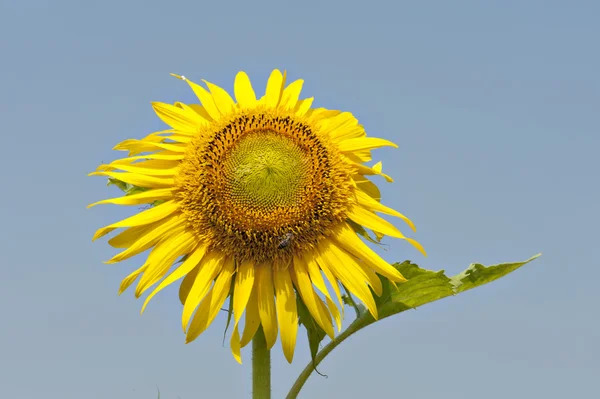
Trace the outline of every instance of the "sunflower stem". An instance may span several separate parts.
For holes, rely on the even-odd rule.
[[[324,359],[334,349],[350,336],[361,329],[371,324],[375,321],[369,312],[364,312],[345,330],[333,340],[319,351],[315,357],[304,369],[298,377],[285,399],[296,399],[302,388],[310,376],[316,368]]]
[[[253,390],[252,399],[271,399],[271,366],[270,351],[267,347],[266,341],[262,327],[259,327],[252,341],[252,376]]]

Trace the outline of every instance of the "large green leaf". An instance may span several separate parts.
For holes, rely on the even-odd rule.
[[[395,288],[388,280],[382,279],[385,288],[383,296],[378,299],[381,317],[385,317],[441,299],[488,283],[504,276],[537,258],[539,254],[525,261],[500,264],[487,267],[476,263],[471,265],[464,271],[454,277],[447,277],[443,270],[436,272],[422,269],[408,261],[394,265],[409,281],[399,284]]]

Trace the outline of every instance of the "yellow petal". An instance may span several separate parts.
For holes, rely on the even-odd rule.
[[[382,292],[382,286],[381,281],[375,272],[364,264],[361,260],[353,257],[347,252],[333,243],[333,244],[329,246],[329,249],[340,262],[345,265],[345,270],[353,274],[362,281],[367,283],[373,290],[377,296],[381,296]]]
[[[333,339],[334,335],[334,332],[330,314],[323,306],[318,305],[323,302],[315,292],[307,270],[306,261],[304,258],[294,257],[293,267],[292,268],[294,282],[303,301],[316,323],[322,328],[329,337]]]
[[[287,71],[284,69],[282,76],[282,82],[280,87],[279,100],[278,105],[281,105],[281,101],[287,80]]]
[[[212,290],[213,294],[212,301],[208,313],[209,316],[208,321],[208,326],[212,322],[222,307],[231,290],[231,284],[234,272],[235,272],[235,263],[232,257],[225,262],[224,266],[216,280]]]
[[[199,263],[205,254],[207,249],[207,245],[198,245],[189,255],[184,262],[183,262],[164,280],[153,290],[145,300],[140,313],[143,313],[150,300],[159,292],[166,287],[181,278],[188,275]]]
[[[181,154],[177,154],[180,159],[170,160],[172,159],[149,159],[153,155],[160,155],[155,153],[134,157],[129,157],[116,159],[107,165],[101,165],[95,170],[106,170],[108,171],[116,169],[121,169],[122,166],[132,166],[149,169],[156,169],[155,173],[165,169],[171,169],[181,164]],[[163,141],[171,138],[169,137],[163,137]],[[168,151],[160,151],[164,153]]]
[[[314,98],[313,97],[305,99],[301,100],[300,99],[297,103],[295,111],[298,116],[302,116],[305,115],[310,108],[313,102]]]
[[[179,204],[174,201],[168,201],[118,222],[107,226],[98,230],[97,231],[92,239],[93,241],[109,233],[117,228],[126,227],[131,227],[145,225],[158,221],[172,214],[179,208]]]
[[[366,133],[363,125],[357,124],[359,125],[354,126],[351,128],[347,128],[343,130],[337,130],[333,135],[332,133],[333,140],[335,143],[351,139],[366,137]],[[371,151],[369,150],[361,150],[364,151]],[[359,150],[354,153],[360,152]]]
[[[114,238],[109,239],[108,244],[115,248],[127,248],[134,244],[133,243],[146,234],[158,226],[161,222],[157,222],[152,224],[142,226],[132,227],[125,230],[113,237]]]
[[[337,307],[333,302],[326,286],[319,267],[315,259],[309,257],[306,261],[308,273],[313,284],[320,292],[324,294],[327,300],[327,304],[330,311],[336,322],[337,327],[339,332],[341,331],[341,321],[340,313]],[[341,296],[339,299],[340,303],[342,303]]]
[[[379,173],[383,172],[382,171],[382,163],[380,160],[379,162],[372,166],[372,169]]]
[[[356,172],[362,175],[378,175],[383,177],[389,182],[393,182],[392,178],[386,174],[382,173],[381,170],[377,170],[367,166],[359,162],[357,158],[351,156],[351,154],[346,154],[346,162],[356,169]]]
[[[265,97],[265,101],[266,105],[273,107],[277,107],[280,101],[282,89],[285,82],[282,73],[276,69],[272,71],[272,72],[268,80],[266,88]]]
[[[240,106],[244,108],[251,108],[256,106],[257,102],[255,93],[252,87],[251,82],[248,76],[245,72],[241,71],[236,75],[234,86],[234,92],[236,99]]]
[[[258,307],[258,282],[254,286],[249,299],[246,307],[245,318],[245,322],[244,329],[240,343],[241,347],[245,347],[251,341],[259,327],[261,322]]]
[[[298,316],[296,304],[296,299],[290,275],[288,270],[274,269],[274,280],[276,299],[277,316],[278,322],[281,332],[281,341],[284,354],[288,362],[291,363],[293,358],[298,328]]]
[[[371,210],[398,217],[404,221],[410,226],[412,230],[416,232],[416,228],[413,222],[408,218],[402,214],[398,212],[393,209],[383,205],[379,202],[372,198],[367,194],[360,190],[356,190],[356,197],[359,205],[360,205]]]
[[[139,187],[150,188],[157,188],[174,187],[174,177],[157,177],[144,175],[135,173],[117,172],[93,172],[88,174],[88,176],[106,176],[114,178],[123,182],[131,184]]]
[[[358,174],[352,175],[352,179],[356,184],[358,188],[377,201],[381,201],[381,195],[380,191],[377,186],[372,182],[362,175]]]
[[[267,345],[267,349],[271,349],[276,341],[278,333],[277,319],[274,301],[274,290],[272,274],[272,265],[265,263],[257,266],[257,285],[256,285],[258,297],[258,310],[261,323],[264,332]]]
[[[361,301],[365,304],[376,320],[378,316],[377,308],[373,296],[364,281],[362,274],[357,271],[356,262],[349,256],[342,256],[338,258],[341,252],[335,253],[331,250],[336,248],[330,242],[322,242],[319,246],[320,251],[318,255],[318,260],[319,264],[325,263],[336,277],[341,281],[343,285],[353,293]]]
[[[377,296],[381,296],[382,294],[383,287],[380,279],[374,271],[363,263],[361,260],[354,260],[358,271],[364,276],[365,280],[371,287],[374,292]],[[338,251],[350,257],[348,253],[342,249],[338,248],[336,245],[331,246]]]
[[[209,114],[205,111],[203,107],[197,104],[190,104],[190,105],[180,102],[175,102],[174,105],[179,108],[187,112],[195,113],[196,115],[200,116],[200,120],[194,117],[195,121],[197,121],[199,125],[203,125],[205,126],[209,124],[212,119]],[[193,132],[178,130],[178,132],[187,135],[196,136],[199,131],[195,130]]]
[[[185,132],[178,131],[182,134],[174,134],[167,136],[163,137],[161,142],[167,142],[174,141],[174,142],[186,144],[191,142],[196,135],[192,136],[184,133]]]
[[[389,176],[383,173],[382,170],[382,162],[380,161],[373,165],[372,168],[377,174],[382,176],[389,182],[393,182],[393,179]]]
[[[320,268],[323,272],[330,285],[333,289],[336,295],[336,297],[340,306],[341,312],[341,318],[343,319],[345,313],[345,309],[344,304],[342,299],[338,281],[329,268],[326,264],[327,263],[319,262],[319,257],[315,257],[315,261],[316,260]],[[342,328],[338,326],[338,331]]]
[[[162,152],[151,154],[145,154],[147,155],[129,157],[118,159],[110,163],[112,165],[126,164],[130,164],[135,161],[148,159],[152,160],[154,159],[159,160],[178,161],[184,159],[184,154],[175,152],[161,151]]]
[[[168,140],[172,140],[177,141],[182,143],[186,143],[190,142],[192,138],[196,137],[199,133],[196,131],[187,131],[171,129],[155,132],[148,135],[141,139],[141,141],[153,143],[162,143]],[[192,111],[188,106],[189,112],[193,113],[193,109]],[[177,108],[182,108],[176,105],[179,103],[175,103]]]
[[[335,240],[348,252],[359,258],[378,273],[393,281],[402,282],[407,281],[400,272],[369,248],[356,234],[350,227],[347,226],[340,229],[335,236]]]
[[[311,109],[307,112],[307,116],[308,116],[314,120],[317,121],[319,120],[331,118],[341,114],[341,110],[331,110],[326,108],[320,107],[322,108],[317,108]]]
[[[194,311],[208,292],[213,281],[220,271],[223,265],[223,254],[216,251],[212,251],[205,255],[200,264],[198,273],[195,279],[188,296],[185,301],[182,316],[182,323],[183,331],[186,332],[188,323]]]
[[[160,153],[148,154],[140,156],[127,157],[115,160],[105,167],[118,168],[122,165],[132,165],[156,168],[170,168],[179,165],[184,156],[182,153],[172,153],[165,151],[161,151]],[[151,161],[161,161],[159,162],[149,162]]]
[[[340,151],[345,152],[350,152],[377,148],[385,146],[390,146],[395,148],[399,147],[392,142],[384,139],[372,137],[363,137],[361,138],[354,138],[342,141],[338,144]]]
[[[115,146],[112,150],[129,151],[129,156],[147,152],[165,150],[172,152],[185,153],[187,146],[177,143],[170,144],[154,142],[132,139],[128,139],[123,141]]]
[[[230,288],[231,280],[234,270],[234,262],[233,258],[229,258],[224,262],[224,266],[216,279],[212,289],[203,300],[195,313],[186,336],[186,344],[196,339],[200,334],[204,332],[213,321],[228,295]]]
[[[174,162],[158,160],[150,160],[148,161],[138,162],[133,164],[117,163],[113,163],[106,165],[100,165],[97,169],[97,171],[111,171],[116,169],[128,172],[145,175],[155,176],[172,177],[177,174],[179,162]]]
[[[296,80],[286,87],[283,91],[281,102],[281,106],[287,109],[291,109],[295,108],[299,98],[302,88],[304,80]]]
[[[167,200],[173,198],[173,188],[165,188],[161,189],[155,189],[146,191],[136,194],[113,198],[104,200],[88,205],[87,208],[90,208],[97,205],[102,204],[132,205],[146,204],[153,202],[157,200]]]
[[[168,125],[175,129],[183,131],[194,132],[198,131],[198,128],[206,123],[198,114],[190,110],[185,110],[173,105],[157,102],[153,102],[152,107],[159,118]]]
[[[213,120],[213,119],[209,114],[204,107],[198,104],[189,104],[188,106],[195,112],[201,116],[204,119],[209,122]]]
[[[221,115],[216,105],[212,96],[207,90],[186,78],[182,76],[171,74],[173,76],[179,79],[183,80],[187,82],[202,104],[204,108],[213,120],[217,120],[220,119]]]
[[[169,239],[175,234],[181,233],[185,227],[185,221],[178,215],[176,216],[165,220],[161,223],[156,225],[153,229],[144,234],[139,236],[137,240],[132,243],[127,249],[117,254],[104,263],[113,264],[125,260],[145,251],[160,241],[160,240]]]
[[[368,153],[370,157],[370,150],[361,150],[361,151],[346,153],[342,157],[346,160],[352,161],[349,163],[353,166],[355,166],[354,164],[362,165],[365,163],[364,162],[361,157],[356,154],[363,154]],[[370,169],[370,170],[371,174],[379,174]]]
[[[399,238],[405,238],[399,230],[394,226],[371,211],[367,210],[360,206],[353,206],[348,213],[348,217],[353,221],[365,227],[382,233],[389,236]]]
[[[195,266],[184,278],[181,283],[179,289],[179,298],[182,305],[184,305],[195,281],[198,273],[200,269],[200,265]]]
[[[235,106],[235,103],[227,91],[220,87],[205,80],[203,81],[209,89],[213,97],[215,103],[217,107],[222,115],[226,115],[232,112]]]
[[[327,297],[329,297],[329,293],[322,276],[320,273],[320,269],[315,259],[310,257],[306,257],[305,262],[307,271],[309,275],[311,281],[314,286],[322,293]]]
[[[230,343],[232,354],[235,360],[240,364],[242,364],[241,355],[241,345],[238,326],[237,327],[237,323],[234,327],[232,335],[230,341]]]
[[[351,154],[356,158],[358,164],[359,163],[371,162],[372,158],[370,151],[371,150],[360,150],[362,151],[357,151],[352,153],[347,153],[346,156],[348,156]]]
[[[333,117],[322,120],[319,124],[322,131],[326,131],[334,140],[340,136],[344,135],[345,132],[353,128],[358,124],[358,121],[351,112],[343,112]]]
[[[249,300],[254,285],[255,277],[255,273],[254,264],[250,261],[246,260],[239,265],[234,286],[233,305],[234,321],[236,325],[241,318]]]
[[[415,240],[404,236],[391,224],[373,213],[358,206],[354,206],[348,215],[350,219],[357,223],[374,231],[375,232],[405,240],[410,243],[425,256],[427,256],[425,251],[421,244]]]
[[[146,263],[148,267],[137,285],[135,293],[137,299],[149,288],[161,279],[166,274],[173,264],[180,256],[188,254],[193,248],[195,243],[195,235],[189,232],[183,232],[168,239],[161,241],[150,253]]]
[[[124,279],[121,284],[118,293],[118,295],[120,295],[136,280],[138,276],[146,270],[147,266],[148,265],[143,265],[143,266],[133,272]]]
[[[255,273],[254,264],[250,261],[243,261],[238,267],[234,289],[233,299],[234,325],[234,332],[231,339],[232,352],[237,361],[241,363],[240,348],[248,343],[240,340],[238,329],[238,324],[245,310],[246,312],[246,321],[244,331],[244,336],[249,342],[254,335],[260,324],[256,302],[256,290],[254,289]]]
[[[326,297],[327,304],[328,308],[334,319],[335,320],[338,332],[341,332],[342,326],[342,320],[343,318],[339,311],[339,310],[333,301],[330,297]]]
[[[176,130],[174,129],[166,129],[168,130],[157,131],[159,132],[154,132],[148,135],[140,140],[146,142],[159,143],[161,142],[166,138],[162,135],[176,132]]]

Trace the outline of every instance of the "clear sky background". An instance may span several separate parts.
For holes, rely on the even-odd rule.
[[[456,274],[473,262],[488,264],[524,260],[541,251],[542,258],[495,283],[378,323],[356,335],[332,353],[319,368],[328,378],[312,375],[300,397],[317,399],[378,397],[424,399],[599,398],[600,320],[598,285],[600,106],[599,2],[593,1],[268,1],[0,1],[0,109],[2,133],[0,232],[0,390],[3,397],[14,399],[152,399],[160,387],[162,399],[250,398],[250,353],[246,349],[241,367],[232,359],[228,345],[222,346],[223,316],[202,337],[185,346],[176,287],[158,296],[140,318],[141,303],[129,292],[117,298],[119,281],[143,261],[143,257],[118,265],[103,265],[115,252],[103,240],[91,243],[92,232],[137,210],[108,206],[86,210],[86,204],[118,194],[103,178],[85,176],[97,166],[120,155],[110,149],[125,138],[139,138],[164,127],[150,108],[150,101],[194,101],[193,94],[185,84],[168,75],[172,71],[198,81],[204,78],[231,90],[236,71],[246,70],[260,93],[272,68],[287,69],[290,79],[305,78],[304,95],[316,97],[316,105],[354,112],[370,134],[394,140],[401,147],[374,152],[397,182],[382,185],[384,203],[406,213],[417,225],[416,237],[430,253],[425,259],[404,242],[387,240],[390,250],[381,254],[389,261],[413,260],[426,268]],[[278,343],[273,353],[273,398],[282,398],[310,357],[303,332],[292,365],[286,363]]]

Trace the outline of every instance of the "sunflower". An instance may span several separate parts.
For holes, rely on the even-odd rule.
[[[379,239],[385,235],[407,240],[424,253],[420,244],[404,235],[375,212],[400,217],[414,230],[414,224],[403,215],[380,203],[380,191],[366,176],[378,175],[391,181],[382,171],[381,162],[369,167],[372,148],[397,145],[384,139],[367,137],[364,128],[351,113],[312,107],[313,98],[299,99],[303,81],[298,79],[286,86],[286,74],[274,69],[268,80],[265,95],[258,100],[246,72],[236,74],[234,89],[236,101],[222,88],[206,81],[206,89],[181,76],[173,75],[189,85],[199,100],[199,104],[153,102],[153,110],[171,129],[153,133],[140,140],[132,139],[121,142],[113,149],[129,152],[127,157],[102,165],[90,175],[100,175],[131,188],[127,195],[93,203],[127,205],[152,204],[148,209],[98,230],[94,236],[95,240],[117,229],[125,229],[108,241],[110,245],[123,250],[106,263],[117,263],[150,249],[144,264],[124,279],[120,287],[120,294],[139,278],[135,291],[137,298],[153,287],[141,311],[157,293],[180,279],[179,297],[183,306],[182,325],[188,343],[206,330],[229,298],[234,330],[230,342],[233,355],[241,364],[241,348],[248,344],[261,325],[269,349],[274,345],[279,334],[285,358],[292,362],[299,322],[297,300],[301,300],[318,326],[333,339],[335,325],[340,332],[343,315],[342,288],[357,297],[374,317],[378,316],[373,293],[380,296],[382,289],[381,276],[393,282],[403,282],[406,278],[368,247],[359,236],[370,237],[365,229],[371,229]]]

